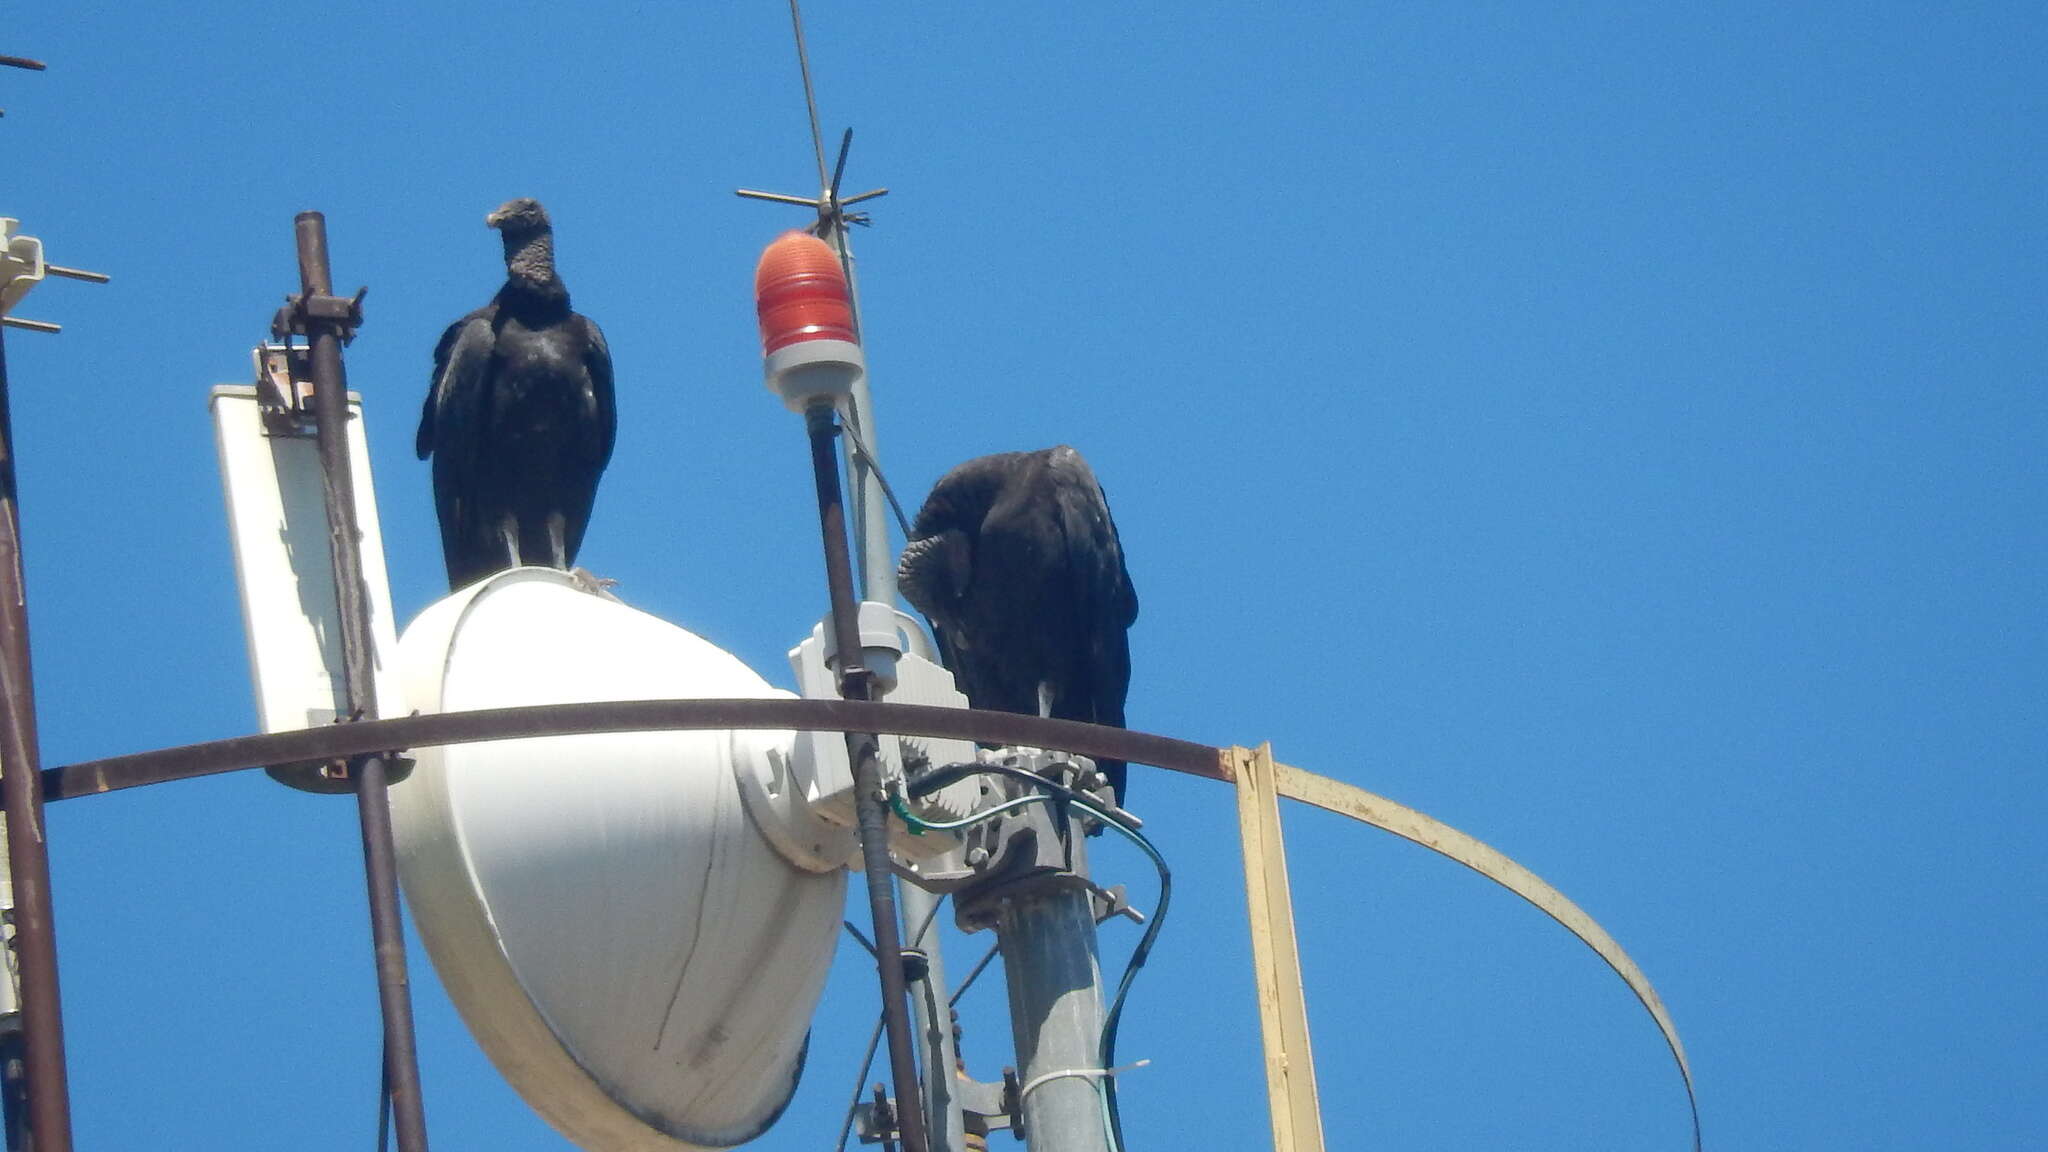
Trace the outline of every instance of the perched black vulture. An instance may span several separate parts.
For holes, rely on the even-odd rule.
[[[1085,460],[1069,446],[1048,449],[986,456],[960,464],[939,481],[917,515],[898,570],[901,591],[931,622],[946,664],[973,707],[1122,726],[1130,671],[1127,630],[1137,617],[1138,604],[1106,497]],[[1126,767],[1122,761],[1099,761],[1121,801]]]
[[[612,362],[598,325],[571,310],[569,293],[554,269],[552,227],[543,206],[531,198],[511,199],[485,219],[501,233],[508,278],[489,304],[459,319],[442,334],[434,353],[434,372],[415,446],[420,459],[432,456],[435,497],[450,587],[456,589],[503,569],[524,564],[569,568],[573,564],[588,523],[599,479],[613,450],[616,428]]]

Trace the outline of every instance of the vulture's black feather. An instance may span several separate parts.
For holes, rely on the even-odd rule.
[[[939,481],[917,515],[898,570],[902,594],[930,620],[948,668],[973,707],[1122,726],[1130,672],[1127,632],[1139,609],[1107,500],[1084,458],[1069,446],[986,456],[960,464]],[[1098,762],[1122,798],[1126,765],[1119,760]]]
[[[425,403],[415,449],[421,459],[433,458],[433,482],[450,588],[459,588],[500,570],[525,564],[570,568],[586,531],[599,480],[613,449],[616,425],[611,357],[598,325],[571,310],[568,291],[554,269],[552,225],[539,202],[523,198],[509,201],[485,219],[501,232],[508,277],[491,302],[447,328],[435,348],[433,381]]]

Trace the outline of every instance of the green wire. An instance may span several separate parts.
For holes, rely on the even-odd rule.
[[[1171,897],[1171,872],[1162,855],[1143,834],[1085,801],[1069,800],[1073,805],[1090,813],[1137,845],[1150,858],[1159,872],[1161,884],[1158,902],[1138,944],[1134,949],[1107,1014],[1099,1046],[1099,1060],[1106,1071],[1113,1061],[1115,1040],[1124,1003],[1138,971],[1144,964],[1167,914]],[[1120,1118],[1115,1102],[1115,1087],[1109,1074],[1096,1079],[1112,1148],[1120,1152],[1123,1146]]]
[[[984,822],[1005,812],[1036,803],[1050,803],[1059,798],[1041,793],[1014,799],[958,821],[938,822],[927,821],[910,812],[899,788],[890,792],[889,801],[892,809],[906,824],[914,835],[921,835],[928,831],[955,831]]]
[[[1133,842],[1150,858],[1161,876],[1160,898],[1128,963],[1106,1016],[1099,1044],[1099,1061],[1107,1071],[1111,1060],[1122,1008],[1137,972],[1144,964],[1166,916],[1171,896],[1171,871],[1162,856],[1147,837],[1118,818],[1073,794],[1057,795],[1047,790],[1011,800],[959,821],[929,822],[909,812],[900,784],[889,795],[890,806],[915,835],[930,831],[953,831],[982,823],[1003,813],[1032,804],[1061,802],[1087,813]],[[1101,1103],[1104,1121],[1112,1149],[1121,1152],[1124,1145],[1110,1075],[1091,1077]]]

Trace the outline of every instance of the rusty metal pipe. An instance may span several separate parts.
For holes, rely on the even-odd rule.
[[[889,1060],[897,1101],[896,1114],[904,1152],[928,1152],[924,1106],[913,1052],[892,861],[889,853],[877,738],[871,732],[847,731],[848,756],[853,766],[857,826],[871,914]],[[836,449],[833,410],[829,402],[809,406],[806,413],[837,653],[840,693],[846,699],[867,702],[872,684],[870,673],[860,663],[862,652]]]
[[[342,643],[346,699],[349,719],[376,719],[373,672],[374,658],[366,586],[363,580],[349,449],[345,369],[342,361],[340,324],[320,315],[314,301],[333,296],[324,218],[319,212],[303,212],[295,218],[295,234],[313,382],[318,441]]]
[[[349,454],[346,379],[340,350],[342,322],[320,305],[333,301],[324,215],[305,211],[295,218],[295,236],[302,291],[300,302],[309,341],[318,440],[344,660],[344,680],[350,721],[377,718],[368,592],[363,579]],[[401,1152],[427,1152],[427,1142],[399,899],[385,756],[375,752],[348,761],[357,796],[383,1033],[383,1063]]]
[[[15,945],[22,989],[23,1059],[30,1145],[38,1152],[69,1152],[72,1144],[50,878],[44,828],[16,482],[4,345],[0,342],[0,803],[4,803],[10,873],[14,890]]]

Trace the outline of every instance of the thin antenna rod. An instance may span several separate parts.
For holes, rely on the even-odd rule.
[[[790,0],[790,8],[805,98],[808,112],[810,129],[818,171],[820,189],[827,187],[827,173],[819,117],[815,100],[798,0]]]
[[[0,66],[10,67],[40,72],[46,70],[47,65],[40,61],[28,58],[8,55],[0,55]],[[0,109],[0,117],[5,117],[4,109]]]
[[[845,129],[835,166],[829,184],[828,194],[832,207],[836,209],[839,203],[839,190],[848,157],[854,130],[850,126]],[[843,229],[843,220],[838,223]]]

